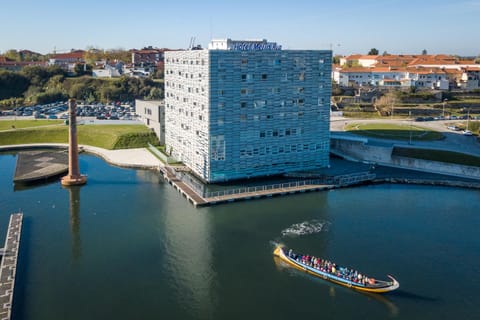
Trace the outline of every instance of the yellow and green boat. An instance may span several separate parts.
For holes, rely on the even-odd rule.
[[[390,281],[378,280],[361,274],[357,271],[349,268],[338,266],[336,264],[329,261],[312,256],[295,253],[292,249],[288,249],[281,245],[278,245],[274,251],[274,255],[289,265],[297,269],[305,272],[309,274],[340,285],[364,292],[377,293],[384,293],[399,289],[399,282],[389,275]]]

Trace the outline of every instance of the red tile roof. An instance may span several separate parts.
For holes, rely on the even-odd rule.
[[[85,54],[86,52],[82,50],[78,50],[68,53],[56,54],[52,55],[53,60],[54,59],[67,60],[71,59],[80,60],[84,59]]]

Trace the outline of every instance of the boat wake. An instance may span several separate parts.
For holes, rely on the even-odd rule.
[[[294,224],[287,228],[281,231],[282,237],[295,237],[314,234],[322,232],[328,232],[331,223],[328,221],[318,220],[314,219],[312,220]]]

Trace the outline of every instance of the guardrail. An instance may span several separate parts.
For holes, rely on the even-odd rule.
[[[240,188],[228,190],[209,192],[206,193],[206,197],[209,198],[219,197],[229,195],[239,194],[246,193],[252,193],[265,191],[279,189],[283,189],[304,186],[309,185],[324,184],[323,180],[317,179],[312,180],[307,180],[291,182],[259,186],[247,187]]]
[[[183,172],[175,172],[176,177],[186,184],[199,195],[200,195],[204,198],[212,198],[238,194],[259,192],[278,189],[285,189],[313,185],[329,185],[346,186],[361,183],[365,181],[370,181],[375,179],[376,175],[368,172],[364,172],[334,176],[330,176],[313,179],[307,179],[288,182],[257,186],[246,187],[217,191],[206,191],[202,184],[196,181],[196,183]]]
[[[169,164],[176,162],[175,159],[172,158],[166,155],[159,150],[154,146],[149,143],[148,144],[148,149],[155,155],[161,159],[164,163]]]

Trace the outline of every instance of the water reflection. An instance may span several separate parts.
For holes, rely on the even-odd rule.
[[[339,286],[326,281],[319,278],[313,277],[304,272],[291,267],[285,262],[278,257],[274,256],[274,262],[277,270],[280,272],[287,271],[289,274],[305,276],[309,280],[322,282],[324,284],[329,286],[328,291],[329,296],[333,299],[337,299],[337,291],[342,291],[354,293],[361,295],[379,302],[385,306],[388,310],[390,315],[394,317],[399,315],[399,310],[395,303],[388,298],[388,295],[383,294],[377,294],[365,292],[356,291]]]
[[[77,263],[82,253],[81,247],[80,228],[80,186],[71,186],[67,188],[69,195],[69,201],[70,223],[70,228],[72,240],[72,246],[71,248],[73,261]]]
[[[167,268],[172,278],[171,284],[177,300],[180,304],[182,308],[194,318],[207,319],[215,318],[213,314],[215,307],[214,287],[216,275],[213,264],[212,241],[212,229],[208,215],[199,213],[193,215],[189,214],[190,210],[182,210],[182,208],[178,208],[178,201],[172,204],[171,210],[167,211],[164,222],[164,239],[165,251],[167,259]],[[176,210],[173,209],[176,203]],[[185,203],[186,207],[190,204]]]
[[[44,179],[40,181],[29,183],[18,183],[18,182],[13,184],[13,188],[14,192],[21,191],[23,191],[45,186],[48,185],[56,184],[59,180],[60,179],[60,175]]]
[[[159,183],[162,181],[164,181],[160,178],[160,174],[152,174],[152,171],[146,170],[137,170],[136,169],[135,174],[138,180],[136,181],[142,181],[152,183]]]

